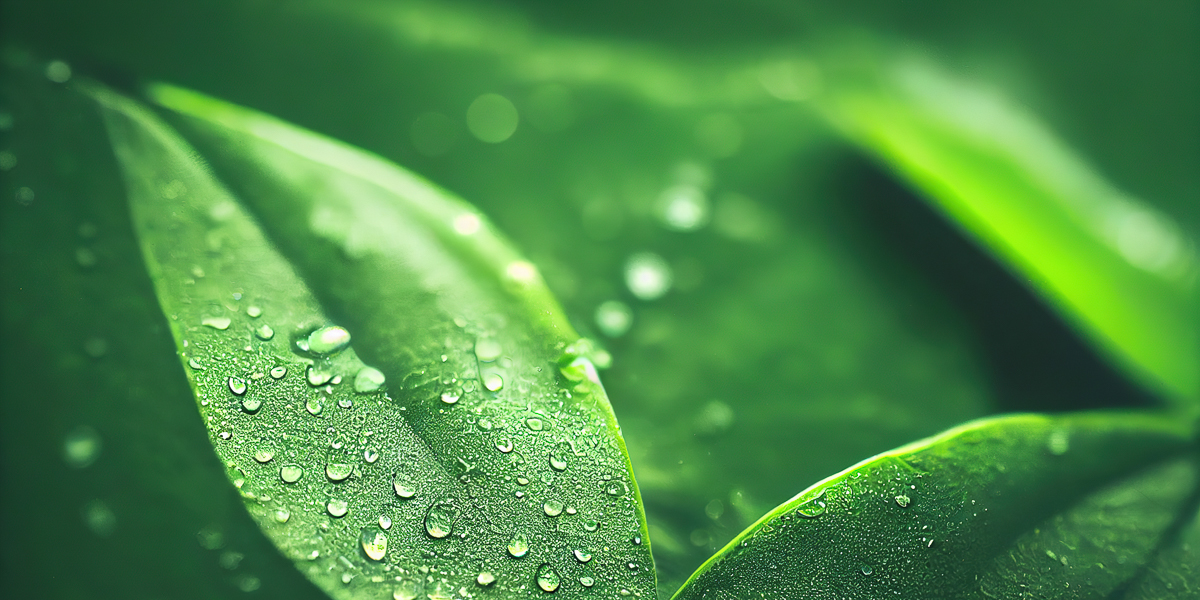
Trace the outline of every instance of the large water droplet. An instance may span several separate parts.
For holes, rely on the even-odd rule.
[[[387,551],[388,537],[381,528],[373,526],[367,526],[362,529],[360,537],[361,546],[365,554],[372,560],[379,561],[383,559]]]
[[[234,377],[230,377],[228,380],[228,384],[229,388],[233,394],[240,396],[245,394],[247,390],[247,385],[246,380]]]
[[[328,479],[335,482],[339,482],[348,478],[353,473],[353,465],[342,463],[327,463],[325,470]]]
[[[592,559],[592,554],[583,548],[573,550],[574,557],[581,563],[586,563]]]
[[[504,382],[503,378],[499,373],[493,372],[488,372],[483,375],[482,379],[484,387],[489,391],[495,392],[500,390],[503,388]]]
[[[219,330],[227,330],[231,323],[231,319],[228,317],[206,317],[202,319],[202,324],[211,328]]]
[[[476,580],[478,585],[483,586],[489,586],[496,581],[496,577],[490,572],[484,571],[478,575]]]
[[[336,518],[340,518],[346,515],[348,511],[348,503],[343,500],[333,499],[335,500],[329,500],[326,505],[327,511],[330,515]]]
[[[860,569],[861,573],[865,575],[869,576],[873,574],[873,570],[872,566],[868,565],[862,565]]]
[[[379,390],[385,382],[385,375],[380,371],[372,367],[366,366],[359,370],[355,377],[354,384],[354,388],[356,392],[363,393],[373,392]]]
[[[516,533],[510,540],[507,546],[508,553],[515,558],[520,558],[525,556],[529,550],[528,537],[523,533]]]
[[[280,472],[280,476],[283,482],[288,483],[296,483],[303,475],[303,469],[299,465],[289,464],[281,467]]]
[[[595,583],[594,579],[589,576],[584,576],[579,579],[581,585],[588,588],[592,587]]]
[[[309,352],[321,355],[331,355],[343,350],[349,345],[351,337],[347,330],[338,326],[327,326],[312,332],[307,339]]]
[[[459,401],[463,394],[463,390],[461,386],[456,385],[441,394],[441,401],[447,404],[454,404]]]
[[[284,366],[276,366],[270,370],[269,374],[272,378],[277,380],[283,378],[287,373],[287,368]]]
[[[334,374],[330,366],[322,364],[320,365],[310,365],[307,369],[307,379],[309,384],[315,387],[323,385],[333,380]]]
[[[804,518],[814,518],[818,517],[826,512],[826,503],[823,498],[825,491],[823,488],[817,495],[801,503],[795,510],[796,514]]]
[[[541,590],[548,593],[556,591],[559,587],[560,583],[560,578],[557,572],[548,563],[544,563],[538,569],[536,579],[538,585]]]
[[[552,468],[557,471],[564,471],[567,467],[567,461],[565,455],[555,454],[551,454],[549,458],[549,463]]]
[[[254,330],[255,335],[261,340],[268,341],[274,337],[275,333],[273,329],[268,324],[263,324]]]
[[[642,300],[654,300],[664,295],[669,289],[672,283],[672,277],[670,267],[662,257],[652,253],[639,253],[630,257],[626,263],[625,270],[625,278],[627,286],[633,295]]]
[[[623,496],[628,492],[628,485],[621,481],[612,481],[605,485],[604,492],[610,496],[618,497]]]
[[[380,455],[375,449],[371,448],[365,448],[363,455],[364,461],[370,464],[375,463],[378,459]]]
[[[393,592],[393,600],[414,600],[418,597],[420,590],[420,582],[414,579],[408,578],[403,578],[398,582],[396,587]]]
[[[416,487],[406,482],[399,480],[393,480],[393,488],[396,495],[401,498],[408,499],[414,497],[416,493]]]
[[[600,525],[598,521],[589,519],[584,522],[583,526],[585,530],[589,532],[593,532],[597,531]]]
[[[241,405],[244,411],[252,414],[257,412],[262,407],[262,399],[255,397],[246,397],[242,399]]]
[[[564,504],[556,499],[552,499],[545,501],[543,508],[546,515],[553,517],[558,516],[563,512]]]
[[[98,457],[102,446],[102,441],[96,430],[88,426],[79,426],[65,436],[63,446],[63,458],[67,465],[73,468],[85,468],[93,464]]]
[[[255,451],[254,458],[256,462],[264,464],[271,461],[274,457],[274,453],[267,449],[261,449],[261,448]]]
[[[544,424],[542,420],[538,418],[526,418],[526,424],[529,429],[533,431],[542,431],[544,427]]]
[[[194,370],[206,370],[203,366],[197,359],[193,358],[189,358],[188,363],[190,367]]]
[[[437,538],[444,538],[449,535],[452,531],[453,522],[456,515],[456,509],[450,504],[443,503],[432,505],[426,515],[424,523],[426,532],[430,537]]]

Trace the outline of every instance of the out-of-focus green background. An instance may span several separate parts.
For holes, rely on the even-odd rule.
[[[1200,11],[1195,2],[691,2],[536,2],[8,1],[2,8],[4,51],[10,65],[61,59],[76,72],[120,85],[160,79],[240,103],[378,153],[474,203],[539,266],[578,330],[601,341],[614,358],[603,376],[642,487],[664,596],[743,527],[808,484],[873,454],[992,412],[1155,404],[1161,400],[1094,347],[1014,273],[881,165],[844,143],[813,106],[839,75],[823,68],[828,55],[880,63],[911,56],[1000,94],[1042,119],[1065,143],[1114,185],[1152,206],[1194,240],[1200,231]],[[127,223],[121,183],[94,109],[62,87],[9,70],[0,96],[0,153],[3,279],[2,521],[0,596],[35,598],[204,598],[240,595],[320,597],[252,528],[205,440]],[[67,444],[100,439],[94,463],[81,467]],[[499,94],[517,111],[516,129],[506,137],[505,105],[489,110],[484,94]]]

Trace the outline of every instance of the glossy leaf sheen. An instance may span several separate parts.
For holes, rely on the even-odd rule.
[[[433,598],[475,594],[483,571],[495,576],[485,593],[506,597],[544,594],[536,578],[547,564],[560,579],[558,594],[581,594],[580,577],[591,577],[605,594],[653,594],[654,578],[640,502],[613,415],[592,367],[536,273],[468,207],[386,162],[263,116],[174,89],[176,105],[232,141],[223,150],[249,163],[265,162],[257,194],[233,195],[196,160],[190,146],[146,109],[102,89],[92,90],[102,105],[128,185],[135,229],[215,448],[264,533],[316,584],[336,598],[403,597],[414,590]],[[324,357],[304,350],[314,329],[344,325],[352,337],[348,348]],[[529,538],[529,552],[518,560],[505,549],[516,533]],[[361,376],[365,360],[387,378],[377,391]],[[582,565],[571,554],[577,548],[589,548],[596,558]],[[542,506],[551,499],[568,508],[550,517]],[[549,456],[565,454],[567,468],[552,469]],[[583,526],[593,519],[601,524],[595,532]],[[299,185],[277,187],[277,177]]]
[[[1062,417],[1019,415],[977,421],[864,461],[805,490],[746,530],[701,568],[676,595],[678,599],[755,597],[760,592],[783,597],[840,598],[1014,598],[1030,590],[1038,597],[1103,597],[1133,580],[1163,537],[1194,505],[1197,476],[1194,457],[1176,458],[1188,447],[1190,433],[1175,420],[1159,416],[1112,413],[1085,413]]]

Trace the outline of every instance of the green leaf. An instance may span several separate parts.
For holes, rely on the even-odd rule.
[[[1101,598],[1128,585],[1152,558],[1156,548],[1195,511],[1199,478],[1192,430],[1174,416],[1126,413],[1083,413],[1067,416],[1016,415],[980,420],[877,456],[819,482],[760,519],[696,572],[675,598],[743,598],[766,594],[787,597],[853,598],[916,597],[932,599],[1037,597]]]
[[[1146,386],[1176,400],[1200,401],[1200,265],[1194,243],[1170,218],[1112,184],[1032,116],[999,94],[954,80],[923,60],[894,60],[847,78],[824,99],[824,106],[848,137],[895,170],[959,225],[982,242],[1098,346]]]
[[[95,85],[88,90],[101,103],[128,186],[133,221],[159,298],[215,448],[261,529],[318,586],[337,598],[487,595],[582,594],[588,592],[652,594],[654,577],[640,501],[619,431],[588,354],[590,346],[574,334],[531,264],[522,260],[473,209],[385,161],[258,114],[175,88],[154,87],[155,99],[198,120],[197,126],[226,140],[214,153],[255,167],[229,191],[197,158],[193,149],[150,111]]]

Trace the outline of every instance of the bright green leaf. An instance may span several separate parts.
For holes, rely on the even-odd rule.
[[[994,92],[954,81],[924,61],[893,61],[890,71],[839,86],[823,101],[833,118],[851,138],[919,188],[929,200],[989,248],[1099,346],[1147,386],[1170,397],[1200,401],[1200,265],[1194,244],[1173,221],[1110,183],[1030,115]]]
[[[90,89],[102,106],[127,183],[133,219],[151,275],[214,446],[263,532],[318,586],[337,598],[456,596],[481,593],[510,596],[550,593],[654,593],[653,570],[638,493],[613,415],[588,357],[588,344],[576,338],[530,263],[522,261],[471,208],[382,160],[266,117],[174,88],[156,87],[155,98],[198,119],[229,142],[220,152],[263,168],[229,192],[195,157],[195,151],[164,123],[136,104],[98,87]]]
[[[1103,597],[1129,583],[1152,557],[1157,546],[1194,508],[1198,479],[1191,430],[1175,417],[1133,413],[1081,413],[1069,416],[1018,415],[981,420],[877,456],[819,482],[760,519],[702,567],[677,594],[677,599],[771,596],[829,598],[1015,598],[1030,590],[1037,597]]]

